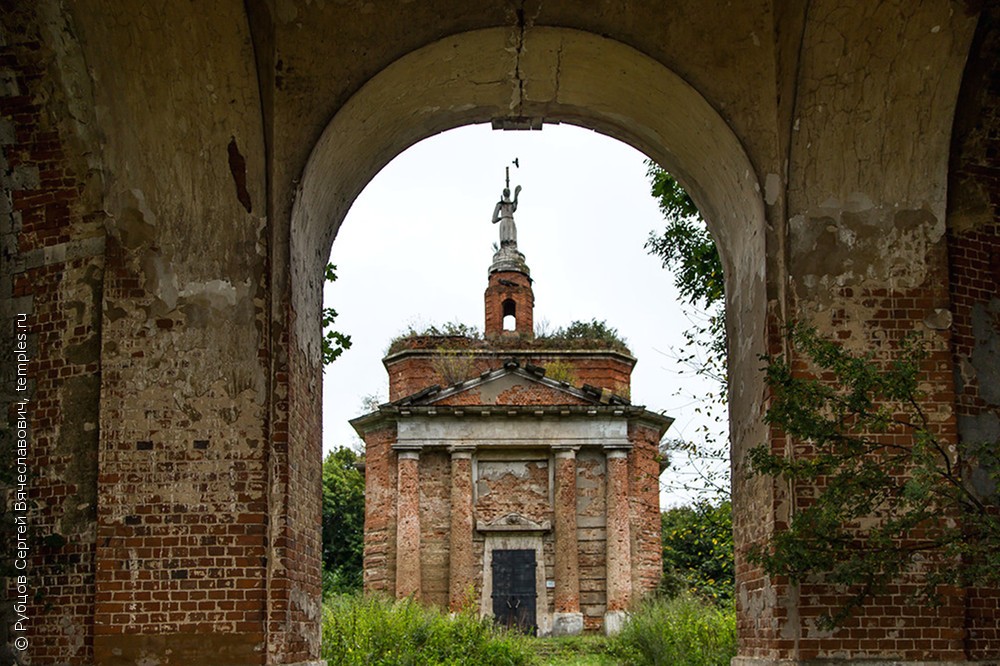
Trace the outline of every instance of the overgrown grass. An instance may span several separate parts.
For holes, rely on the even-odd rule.
[[[618,661],[608,654],[606,649],[607,639],[602,635],[582,635],[580,636],[564,636],[532,639],[532,647],[537,657],[535,663],[541,666],[617,666]]]
[[[689,595],[682,595],[671,599],[658,598],[644,602],[632,615],[619,635],[609,640],[607,651],[620,663],[631,666],[728,666],[736,651],[736,626],[735,609],[721,608]]]
[[[533,660],[530,638],[498,628],[489,619],[479,619],[470,611],[451,616],[407,600],[394,602],[382,597],[350,595],[332,597],[324,604],[322,656],[330,666],[455,666],[466,664],[489,666],[517,666],[531,664]]]

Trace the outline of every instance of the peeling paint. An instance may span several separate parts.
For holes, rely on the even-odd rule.
[[[777,202],[780,195],[781,182],[778,174],[770,173],[765,177],[764,195],[766,205],[773,205]]]

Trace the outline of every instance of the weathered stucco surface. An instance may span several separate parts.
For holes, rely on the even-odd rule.
[[[149,659],[170,666],[218,653],[217,664],[295,664],[318,659],[319,361],[317,350],[322,266],[350,203],[375,172],[406,147],[435,132],[473,122],[561,121],[583,125],[628,142],[676,173],[706,215],[725,259],[729,318],[735,516],[738,551],[782,526],[796,500],[795,489],[743,475],[743,454],[760,441],[783,451],[789,443],[759,420],[766,403],[757,358],[763,351],[780,352],[783,321],[806,317],[850,346],[890,354],[894,340],[912,329],[929,335],[934,351],[929,403],[943,433],[962,442],[997,436],[998,183],[997,14],[993,4],[943,0],[855,3],[778,0],[597,1],[585,9],[571,0],[509,2],[446,0],[393,5],[302,0],[152,4],[139,0],[8,2],[2,17],[0,80],[0,312],[30,315],[34,498],[41,502],[37,524],[68,539],[59,552],[37,553],[32,565],[48,601],[32,604],[33,664],[106,664]],[[737,556],[740,664],[881,658],[927,664],[993,658],[1000,649],[997,590],[970,589],[931,619],[939,633],[924,630],[899,598],[866,610],[877,628],[848,628],[833,638],[811,631],[813,593],[764,576]],[[370,541],[393,567],[396,553],[382,540],[397,518],[387,509]],[[396,480],[394,461],[368,473]],[[371,584],[392,591],[395,582],[371,578]]]

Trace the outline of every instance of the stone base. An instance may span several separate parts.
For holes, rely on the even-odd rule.
[[[557,613],[553,613],[553,621],[551,635],[556,636],[578,635],[583,632],[583,614],[579,612],[573,613]]]
[[[605,612],[603,626],[604,632],[606,636],[612,636],[620,633],[628,617],[627,611],[618,610]]]

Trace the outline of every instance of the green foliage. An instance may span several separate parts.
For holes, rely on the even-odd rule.
[[[586,322],[577,320],[572,322],[567,326],[556,330],[551,337],[569,340],[579,340],[583,339],[594,340],[603,340],[611,343],[622,342],[622,340],[618,335],[617,330],[607,325],[605,321],[598,321],[594,318],[590,322]]]
[[[359,459],[352,450],[342,447],[329,453],[323,461],[322,478],[323,485],[322,528],[323,583],[324,595],[360,590],[362,586],[363,529],[364,525],[364,477],[355,466]]]
[[[675,285],[686,302],[680,306],[689,323],[683,334],[685,341],[681,349],[672,349],[670,354],[683,371],[711,379],[719,389],[687,397],[699,404],[695,411],[712,417],[712,423],[700,426],[698,438],[678,443],[673,449],[687,459],[680,469],[696,471],[693,479],[686,481],[674,475],[675,483],[687,491],[697,491],[704,496],[729,496],[728,437],[721,435],[725,430],[725,408],[728,396],[724,285],[721,259],[704,220],[690,197],[673,177],[653,162],[649,161],[647,175],[650,181],[652,195],[657,201],[666,223],[662,231],[651,231],[645,246],[649,253],[659,257],[664,267],[673,271]]]
[[[447,322],[439,327],[435,326],[429,326],[419,333],[415,333],[411,327],[411,334],[425,336],[465,337],[472,338],[479,338],[481,334],[478,328],[474,326],[470,326],[460,322]]]
[[[734,560],[731,501],[725,501],[714,504],[703,501],[693,505],[669,509],[661,514],[663,559],[663,592],[670,596],[688,592],[718,603],[727,603],[732,600],[734,589]]]
[[[351,337],[348,335],[330,328],[338,315],[333,307],[325,307],[322,311],[321,323],[322,327],[321,353],[324,368],[337,359],[345,350],[350,348],[352,344]],[[325,270],[325,281],[332,283],[337,280],[335,264],[327,263]]]
[[[631,666],[728,666],[736,653],[736,623],[735,608],[721,608],[690,595],[681,595],[672,599],[658,598],[643,602],[631,616],[620,634],[609,640],[608,651],[623,664]]]
[[[430,325],[420,329],[416,329],[411,325],[403,332],[396,336],[390,341],[386,354],[391,354],[411,347],[416,343],[428,338],[436,338],[431,346],[440,349],[457,347],[462,348],[476,347],[484,341],[481,333],[477,327],[458,322],[448,322],[442,325]]]
[[[442,378],[445,383],[449,385],[465,381],[477,374],[474,358],[470,355],[462,353],[458,350],[439,348],[436,355],[431,361],[431,366]]]
[[[695,369],[696,373],[713,378],[725,387],[727,354],[724,307],[724,278],[720,256],[704,221],[690,197],[673,177],[653,162],[649,161],[647,175],[651,183],[651,194],[658,199],[659,206],[665,217],[666,225],[661,232],[650,231],[645,247],[649,253],[658,256],[665,268],[673,271],[675,285],[688,304],[704,312],[695,318],[689,317],[691,324],[684,333],[686,350],[679,360]],[[725,396],[725,389],[718,395]]]
[[[575,320],[565,327],[560,327],[547,335],[536,338],[532,346],[544,348],[563,348],[608,349],[620,351],[624,353],[630,353],[625,339],[621,337],[616,329],[607,325],[606,321],[593,319],[590,322]]]
[[[660,257],[664,267],[674,271],[675,284],[684,298],[693,305],[710,308],[724,300],[724,282],[721,258],[702,218],[690,197],[672,176],[654,163],[648,162],[647,176],[651,182],[651,193],[658,201],[667,223],[661,233],[651,232],[645,246],[649,253]]]
[[[689,357],[684,361],[694,362],[703,367],[699,373],[708,375],[724,383],[727,357],[724,308],[724,277],[721,259],[705,222],[690,197],[673,177],[653,162],[649,161],[647,175],[651,184],[651,193],[657,200],[667,224],[661,232],[651,231],[645,245],[648,252],[660,258],[664,268],[673,271],[675,285],[688,304],[705,312],[704,316],[695,319],[685,335]],[[696,360],[698,348],[703,348],[708,354],[703,362]]]
[[[996,459],[966,460],[940,433],[939,423],[927,411],[920,385],[933,365],[918,338],[903,339],[893,359],[880,359],[873,353],[854,355],[805,326],[794,326],[789,331],[788,344],[792,357],[809,359],[810,374],[793,368],[785,357],[764,357],[771,402],[765,421],[785,432],[792,441],[789,451],[777,451],[764,444],[750,451],[751,473],[780,477],[793,486],[795,496],[812,495],[812,500],[794,505],[789,529],[776,533],[769,543],[752,549],[749,557],[773,575],[787,575],[793,582],[820,581],[850,590],[844,606],[824,621],[827,627],[840,623],[860,604],[905,577],[919,584],[918,598],[935,603],[943,585],[1000,585],[1000,520],[996,498],[979,495],[965,477],[970,461],[987,470],[995,482],[1000,479]]]
[[[617,666],[618,662],[607,652],[607,640],[605,636],[598,634],[583,634],[572,636],[553,636],[532,639],[532,647],[537,657],[536,663],[548,666]]]
[[[554,381],[567,383],[574,386],[578,384],[578,380],[574,371],[572,364],[564,361],[554,361],[545,365],[546,377]]]
[[[548,334],[535,337],[507,335],[487,341],[477,328],[454,322],[440,326],[429,326],[419,331],[411,327],[391,341],[386,354],[391,354],[408,348],[465,349],[483,348],[566,349],[608,349],[630,353],[626,342],[615,329],[609,326],[604,321],[592,320],[588,322],[575,321]]]
[[[455,321],[457,322],[447,322],[441,325],[430,325],[418,330],[410,326],[404,332],[395,339],[402,339],[416,337],[461,337],[478,340],[482,337],[479,328]]]
[[[531,664],[532,656],[528,637],[499,628],[489,619],[478,619],[470,609],[450,616],[407,599],[395,602],[379,596],[342,595],[331,598],[324,604],[322,656],[330,666],[457,666],[463,664],[475,664],[485,666],[515,666]]]

